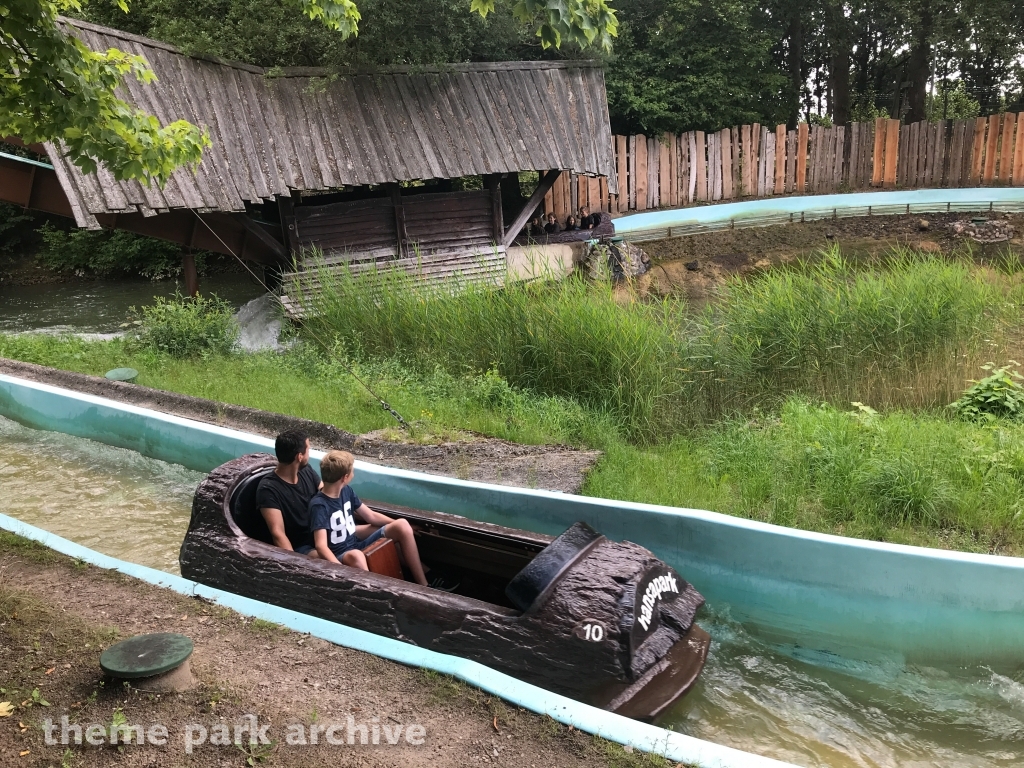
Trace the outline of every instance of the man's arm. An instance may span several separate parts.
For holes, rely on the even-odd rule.
[[[373,510],[364,503],[354,512],[365,523],[377,526],[383,526],[395,521],[394,519]]]
[[[274,508],[261,508],[260,511],[267,525],[271,535],[273,543],[280,548],[290,551],[294,551],[290,541],[285,532],[285,527],[281,510]]]
[[[314,544],[316,551],[322,559],[332,562],[341,564],[328,545],[327,538],[327,532],[324,528],[313,531]]]

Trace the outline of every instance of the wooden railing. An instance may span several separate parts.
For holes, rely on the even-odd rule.
[[[582,206],[613,213],[685,206],[704,202],[805,193],[818,194],[879,188],[1024,186],[1024,114],[1009,113],[971,120],[925,122],[903,125],[899,121],[881,118],[873,122],[830,127],[799,125],[797,130],[787,130],[783,124],[772,129],[755,124],[723,129],[714,133],[694,132],[658,136],[614,136],[614,147],[620,194],[609,194],[607,180],[563,173],[545,199],[545,213],[553,211],[560,222]]]

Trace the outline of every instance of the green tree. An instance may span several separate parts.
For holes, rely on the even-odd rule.
[[[606,78],[613,129],[620,132],[640,131],[647,133],[696,129],[713,130],[730,125],[759,121],[767,124],[786,119],[783,98],[786,82],[784,74],[772,62],[771,53],[778,34],[772,19],[765,15],[754,0],[622,0],[618,4],[625,19],[613,58],[609,62]]]

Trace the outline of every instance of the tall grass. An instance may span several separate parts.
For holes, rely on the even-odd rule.
[[[774,416],[728,420],[644,452],[617,445],[588,478],[584,492],[590,495],[713,510],[772,523],[857,537],[975,551],[1024,555],[1024,426],[1010,421],[992,427],[943,418],[942,414],[874,413],[869,409],[841,409],[791,397]]]
[[[965,379],[978,368],[979,358],[992,353],[993,338],[1009,330],[1002,321],[1014,316],[1003,287],[988,279],[965,260],[949,260],[899,249],[868,268],[853,264],[832,247],[819,262],[770,272],[752,280],[735,279],[728,283],[702,320],[698,346],[704,351],[693,361],[709,370],[700,383],[708,412],[741,411],[752,405],[770,403],[796,391],[839,404],[861,399],[878,407],[899,406],[929,407],[948,403],[962,391]]]
[[[759,406],[773,406],[795,392],[838,403],[859,399],[877,405],[945,405],[959,393],[1008,311],[1004,290],[964,262],[897,250],[870,270],[850,263],[834,248],[818,262],[727,283],[711,306],[695,316],[678,299],[644,299],[575,277],[559,282],[511,283],[502,288],[468,285],[442,292],[435,287],[421,287],[404,272],[319,271],[322,291],[308,299],[308,335],[322,343],[340,343],[358,356],[399,357],[417,367],[440,366],[454,374],[494,371],[516,387],[573,399],[612,415],[630,439],[653,440]]]
[[[306,334],[319,343],[339,343],[359,356],[398,357],[427,370],[439,365],[454,374],[494,371],[513,386],[549,395],[569,397],[585,405],[614,415],[631,435],[652,432],[659,409],[670,409],[679,383],[670,362],[678,350],[679,323],[686,317],[674,301],[618,304],[610,287],[591,285],[576,277],[559,282],[516,282],[499,289],[469,284],[447,292],[419,286],[403,272],[320,272],[322,291],[309,300]]]

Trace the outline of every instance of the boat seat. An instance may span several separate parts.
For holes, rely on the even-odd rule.
[[[369,571],[401,580],[404,578],[398,554],[397,548],[392,540],[383,537],[365,549],[363,553],[366,558]]]
[[[548,597],[555,586],[570,568],[583,558],[596,546],[605,540],[603,536],[585,523],[578,521],[533,558],[508,584],[505,591],[507,597],[514,606],[525,612],[538,609]]]
[[[266,467],[243,479],[235,489],[232,495],[229,507],[235,523],[246,536],[269,544],[273,542],[269,529],[257,505],[257,491],[260,480],[273,471],[273,467]]]

